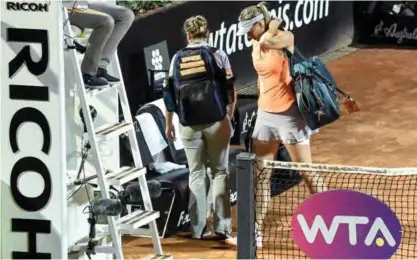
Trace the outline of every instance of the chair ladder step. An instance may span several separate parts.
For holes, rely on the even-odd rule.
[[[135,210],[135,211],[119,219],[117,222],[120,228],[120,229],[130,231],[128,230],[133,230],[143,226],[158,218],[159,218],[160,213],[157,211],[153,211]]]
[[[87,46],[89,38],[89,34],[88,36],[86,35],[81,36],[83,37],[74,37],[74,40],[78,43],[85,47]]]
[[[68,248],[68,252],[80,252],[78,251],[85,252],[87,249],[89,240],[88,236],[86,236],[76,242],[75,244]],[[98,242],[96,243],[99,244],[110,234],[103,234],[97,233],[95,239],[93,239],[94,242]]]
[[[102,138],[106,139],[110,139],[115,136],[117,136],[128,131],[132,129],[132,124],[130,123],[125,122],[121,122],[106,127],[96,132],[96,135],[100,136]]]
[[[89,89],[91,88],[86,89],[86,96],[90,98],[93,98],[103,93],[114,90],[114,89],[119,87],[120,85],[120,83],[116,83],[114,84],[110,84],[106,87],[101,89]]]
[[[112,246],[96,246],[95,248],[95,252],[98,253],[112,254],[117,250]]]
[[[110,185],[119,186],[120,186],[132,180],[136,179],[140,176],[146,174],[146,168],[140,168],[128,166],[125,166],[112,173],[107,174],[106,177]]]

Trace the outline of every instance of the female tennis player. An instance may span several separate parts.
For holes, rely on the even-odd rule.
[[[257,118],[252,137],[252,149],[259,159],[273,160],[281,141],[284,144],[290,155],[293,162],[312,163],[310,144],[310,137],[317,132],[310,129],[298,109],[289,69],[289,61],[283,49],[294,52],[294,36],[291,32],[278,30],[280,21],[272,20],[264,3],[245,8],[239,16],[238,35],[246,35],[252,39],[253,47],[252,54],[253,64],[258,76],[258,105]],[[267,211],[270,198],[271,170],[263,169],[261,163],[258,163],[256,169],[257,178],[256,187],[256,243],[258,247],[262,247],[262,223]],[[320,177],[313,178],[311,174],[300,173],[312,194],[323,191],[323,182]]]

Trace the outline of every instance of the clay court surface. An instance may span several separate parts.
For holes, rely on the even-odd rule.
[[[354,53],[327,64],[340,87],[360,102],[361,112],[349,115],[345,114],[335,123],[322,129],[312,140],[313,160],[318,163],[382,167],[417,167],[417,55],[417,51],[390,49],[360,49]],[[347,188],[376,195],[396,212],[403,227],[403,243],[395,256],[399,258],[417,258],[417,176],[387,177],[330,174],[326,176],[325,182],[331,188]],[[288,225],[291,213],[300,202],[309,195],[303,184],[273,198],[265,225],[273,227],[269,233],[265,232],[271,238],[264,241],[264,249],[258,252],[260,258],[296,258],[301,256],[300,252],[294,248],[290,239],[289,232],[283,232],[279,229]],[[178,259],[215,259],[219,258],[228,259],[236,258],[236,251],[213,241],[197,241],[176,237],[162,239],[164,252]],[[125,237],[124,242],[125,258],[139,258],[152,253],[152,246],[148,239]]]

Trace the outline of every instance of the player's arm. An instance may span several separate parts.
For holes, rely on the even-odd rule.
[[[274,37],[275,36],[276,36],[279,30],[280,29],[278,29],[282,21],[278,19],[274,19],[270,21],[268,25],[268,30],[262,36],[261,43],[263,48],[269,48],[267,47],[271,44]]]
[[[273,49],[280,50],[286,48],[287,48],[292,52],[293,52],[294,42],[294,36],[292,32],[279,30],[278,28],[282,21],[278,20],[272,20],[269,25],[269,28],[267,32],[263,35],[260,43],[262,48],[267,49]]]
[[[234,113],[236,108],[238,96],[237,98],[237,92],[235,87],[233,87],[230,94],[231,95],[233,96],[233,101],[230,105],[229,117],[232,118],[234,117]]]
[[[279,29],[278,29],[282,21],[277,19],[274,19],[270,21],[268,25],[268,29],[266,33],[265,34],[266,40],[272,40],[273,37],[277,34]]]
[[[169,75],[163,89],[163,98],[166,108],[166,114],[165,119],[166,127],[165,132],[166,130],[166,136],[169,138],[174,139],[176,138],[175,133],[175,129],[173,125],[173,114],[176,110],[176,100],[173,87],[173,70],[176,59],[176,55],[174,55],[171,62],[169,71]]]
[[[226,53],[223,53],[223,61],[226,73],[226,78],[232,82],[228,83],[232,86],[230,91],[229,94],[233,96],[232,98],[233,102],[230,104],[229,117],[232,118],[233,118],[235,109],[237,104],[237,93],[236,89],[233,84],[234,80],[234,75],[231,67],[230,62]]]
[[[278,33],[273,38],[267,39],[263,39],[265,40],[261,43],[263,48],[270,49],[281,50],[286,48],[290,48],[291,52],[294,46],[294,36],[291,32],[287,31],[278,31]]]

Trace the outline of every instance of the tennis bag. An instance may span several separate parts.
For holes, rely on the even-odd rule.
[[[308,60],[296,49],[294,55],[287,50],[287,54],[290,62],[290,72],[293,79],[293,84],[296,96],[297,104],[300,112],[310,128],[313,130],[320,128],[337,120],[340,116],[340,111],[336,85],[330,73],[318,57],[314,57]],[[298,55],[302,60],[296,64],[293,57]]]
[[[214,55],[216,49],[204,46],[203,47],[193,48],[188,47],[179,51],[175,56],[172,79],[173,87],[175,93],[176,105],[176,109],[181,125],[186,126],[209,124],[222,120],[225,116],[227,112],[226,107],[228,103],[228,96],[226,88],[226,73],[224,69],[220,69],[216,62]]]

